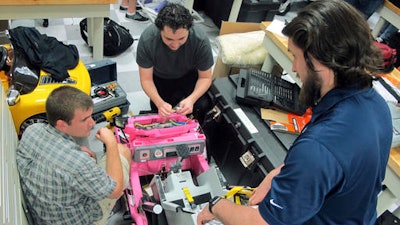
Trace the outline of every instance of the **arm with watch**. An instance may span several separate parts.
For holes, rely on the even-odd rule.
[[[248,206],[238,205],[234,203],[219,196],[216,196],[209,201],[209,205],[202,210],[198,215],[197,220],[197,224],[200,225],[204,224],[211,220],[216,218],[221,221],[225,225],[245,225],[249,224],[250,225],[254,224],[265,225],[269,225],[265,221],[261,216],[257,208],[253,208],[252,206]]]
[[[215,218],[219,219],[224,225],[230,225],[239,224],[243,225],[250,224],[260,224],[269,225],[261,216],[257,208],[253,208],[252,206],[248,206],[238,205],[234,203],[219,196],[216,196],[209,201],[209,206],[205,208],[198,214],[197,221],[198,225],[202,225]],[[269,173],[255,190],[253,194],[249,201],[250,205],[254,205],[259,203],[263,199],[270,188],[272,179],[278,174],[283,166],[283,164],[273,170]],[[244,224],[243,221],[247,221]]]

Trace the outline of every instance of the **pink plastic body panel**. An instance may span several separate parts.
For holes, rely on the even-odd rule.
[[[138,206],[142,205],[142,200],[143,195],[142,190],[142,186],[140,182],[140,174],[144,175],[148,173],[148,175],[157,173],[156,169],[153,169],[165,165],[169,165],[177,160],[176,157],[174,161],[172,157],[171,159],[165,160],[157,160],[146,162],[133,162],[131,168],[130,177],[131,193],[129,206],[132,218],[134,219],[137,225],[146,225],[148,224],[146,216],[144,212],[139,212]],[[193,171],[198,175],[205,171],[209,169],[209,166],[203,155],[194,155],[187,158],[182,161],[182,169],[185,170],[189,169]],[[170,167],[166,166],[166,172],[170,172]]]
[[[130,138],[134,139],[138,136],[154,138],[173,137],[185,133],[193,131],[198,127],[198,122],[194,120],[188,119],[185,115],[177,114],[173,114],[166,118],[163,118],[156,114],[152,115],[130,117],[126,126],[125,127],[125,132],[130,134]],[[177,126],[165,128],[151,129],[147,130],[138,128],[138,127],[134,125],[138,123],[144,125],[159,123],[166,123],[171,119],[178,122],[185,123],[184,125]]]
[[[182,143],[187,144],[193,142],[205,142],[205,135],[198,132],[199,124],[194,120],[188,120],[186,116],[174,114],[166,119],[173,119],[179,122],[186,122],[185,125],[174,126],[176,127],[153,129],[145,130],[135,128],[134,123],[138,122],[143,125],[163,122],[161,117],[157,115],[153,115],[132,117],[128,119],[128,123],[125,127],[124,132],[128,140],[122,141],[121,131],[116,127],[115,133],[118,141],[126,144],[132,151],[132,157],[135,157],[135,150],[139,149],[143,149],[159,146],[159,147]],[[177,162],[178,158],[177,156],[174,157],[165,157],[149,160],[143,160],[133,159],[131,164],[130,173],[130,182],[131,190],[127,190],[128,201],[131,215],[137,225],[148,225],[148,221],[144,212],[140,210],[143,195],[142,190],[142,186],[140,183],[140,176],[152,175],[162,172],[170,172],[172,164]],[[202,153],[192,155],[182,160],[182,170],[191,170],[196,176],[209,169],[209,166]]]

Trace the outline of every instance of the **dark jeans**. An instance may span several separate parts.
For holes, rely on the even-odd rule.
[[[197,72],[194,74],[186,75],[185,77],[177,79],[164,79],[153,76],[153,80],[159,94],[164,101],[170,103],[174,107],[178,105],[180,101],[187,97],[193,92],[198,77]],[[212,109],[212,103],[208,95],[206,93],[199,98],[196,102],[193,107],[193,113],[194,118],[198,120],[201,126],[205,118],[206,113]],[[150,100],[150,104],[152,111],[157,112],[158,110],[155,104]]]
[[[383,4],[383,0],[344,0],[349,3],[354,7],[364,14],[365,18],[367,19]]]

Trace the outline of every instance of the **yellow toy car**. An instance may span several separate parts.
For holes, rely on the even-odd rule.
[[[50,74],[42,70],[38,71],[37,69],[30,68],[25,65],[21,66],[16,65],[15,61],[19,59],[23,60],[19,52],[13,49],[9,43],[4,45],[0,45],[0,79],[7,96],[7,102],[12,115],[17,134],[20,136],[29,125],[39,122],[47,123],[47,120],[45,112],[45,103],[48,96],[55,88],[65,85],[71,85],[81,90],[90,95],[91,89],[91,83],[90,76],[87,69],[84,64],[80,61],[74,69],[68,71],[69,77],[60,82],[59,82],[52,78]]]

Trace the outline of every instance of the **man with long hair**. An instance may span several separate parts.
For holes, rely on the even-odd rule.
[[[290,148],[283,164],[269,173],[257,188],[250,199],[250,204],[259,207],[241,206],[224,199],[213,198],[209,205],[198,216],[198,225],[203,224],[215,217],[227,225],[265,224],[276,225],[288,224],[293,225],[305,224],[328,225],[340,224],[353,225],[373,225],[377,217],[376,209],[378,194],[381,190],[392,141],[392,125],[390,112],[387,103],[372,87],[373,78],[382,72],[380,51],[375,48],[368,24],[362,15],[352,6],[341,0],[323,0],[311,3],[306,7],[283,29],[282,33],[288,37],[288,50],[294,57],[292,69],[302,81],[301,104],[312,108],[313,115],[311,120]]]

